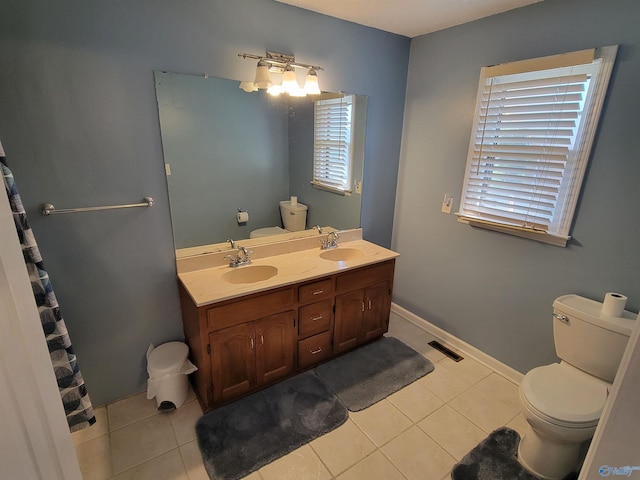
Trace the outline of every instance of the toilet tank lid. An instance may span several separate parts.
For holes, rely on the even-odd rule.
[[[280,206],[286,209],[292,210],[295,211],[304,211],[308,209],[307,205],[302,204],[298,202],[295,206],[292,206],[290,200],[285,200],[287,201],[280,201]]]
[[[569,316],[574,316],[590,323],[625,335],[630,336],[635,325],[636,314],[625,310],[621,317],[615,317],[602,314],[602,303],[574,294],[570,294],[558,297],[553,304],[554,310]]]

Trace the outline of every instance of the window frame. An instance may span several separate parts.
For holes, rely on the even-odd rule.
[[[479,83],[475,110],[459,207],[458,221],[465,224],[532,239],[564,247],[570,239],[570,231],[585,172],[617,51],[617,45],[515,62],[482,68]],[[482,148],[489,150],[491,143],[482,138],[478,141],[476,137],[477,130],[486,128],[487,121],[482,114],[488,104],[496,99],[491,97],[491,79],[508,79],[539,76],[544,77],[557,69],[583,69],[586,64],[595,64],[595,73],[591,74],[583,101],[585,105],[582,117],[578,119],[574,137],[576,145],[568,150],[565,167],[561,171],[561,178],[548,227],[529,226],[526,217],[519,226],[515,220],[516,214],[510,214],[505,206],[495,208],[497,215],[484,214],[465,207],[472,204],[470,188],[473,177],[473,170],[490,161],[487,156],[483,161]],[[483,200],[490,201],[494,194],[487,194],[486,199],[481,193],[476,207],[481,210]],[[538,166],[546,160],[535,162],[525,159],[527,169]],[[502,144],[506,137],[497,132],[493,145]],[[488,186],[495,185],[496,178],[488,176]],[[555,139],[552,135],[541,135],[547,141]],[[529,200],[529,208],[539,200]],[[509,216],[513,221],[504,221]],[[490,95],[487,100],[487,87]]]
[[[356,111],[356,96],[352,94],[346,94],[336,98],[320,98],[314,102],[314,140],[311,185],[315,188],[343,195],[350,195],[352,191],[354,155],[354,138],[355,134],[354,123]],[[346,103],[349,109],[348,122],[344,124],[340,123],[337,128],[341,129],[339,136],[347,139],[347,143],[340,142],[338,152],[330,157],[327,153],[328,145],[336,145],[335,134],[329,134],[328,129],[335,129],[335,121],[329,126],[326,122],[318,121],[319,110],[318,106],[325,106],[335,104],[341,107]],[[345,173],[340,182],[330,176],[318,174],[321,169],[328,169],[330,163],[341,163]],[[328,140],[327,135],[333,137]]]

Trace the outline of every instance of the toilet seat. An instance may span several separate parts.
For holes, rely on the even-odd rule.
[[[257,229],[250,232],[249,238],[256,238],[268,236],[276,235],[289,232],[287,230],[277,226],[272,227],[266,227]]]
[[[571,428],[586,428],[597,424],[607,398],[608,392],[607,384],[568,365],[556,363],[532,369],[525,376],[521,383],[520,389],[522,398],[530,408],[542,418],[550,423]]]

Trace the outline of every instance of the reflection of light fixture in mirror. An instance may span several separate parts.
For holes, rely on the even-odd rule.
[[[241,81],[240,84],[239,88],[248,93],[255,91],[258,91],[258,86],[257,88],[254,82],[246,81]]]
[[[258,89],[267,89],[272,86],[272,84],[269,73],[269,64],[262,59],[257,63],[256,74],[254,84]]]
[[[286,93],[291,96],[295,96],[316,95],[321,93],[318,83],[317,70],[324,70],[319,66],[304,64],[296,62],[295,56],[272,52],[267,52],[266,56],[259,56],[245,53],[237,55],[244,58],[257,59],[258,63],[256,71],[255,81],[253,82],[254,88],[251,88],[251,82],[240,82],[240,88],[247,92],[255,91],[255,88],[260,89],[268,89],[268,93],[275,95]],[[299,87],[295,70],[297,68],[308,70],[304,88]],[[277,85],[273,83],[268,72],[282,74],[282,85]]]
[[[280,95],[283,91],[282,86],[278,84],[273,84],[272,86],[267,89],[267,93],[271,95],[276,96]]]
[[[310,68],[307,74],[304,87],[305,92],[310,95],[319,95],[321,92],[319,88],[318,79],[317,74],[314,68]]]

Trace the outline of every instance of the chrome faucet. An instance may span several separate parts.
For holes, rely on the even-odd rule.
[[[313,229],[317,229],[319,234],[321,235],[323,232],[322,233],[322,228],[318,225],[316,225],[311,228]]]
[[[254,252],[248,251],[244,246],[240,246],[236,255],[227,255],[223,258],[230,260],[229,267],[235,268],[239,266],[247,265],[251,264],[250,253]]]
[[[234,249],[236,248],[235,241],[233,239],[229,238],[225,241],[228,242],[230,242],[231,248]]]
[[[339,235],[337,232],[333,231],[327,234],[326,239],[323,239],[321,243],[321,248],[324,249],[328,249],[337,248],[338,246],[337,239],[338,241]]]

